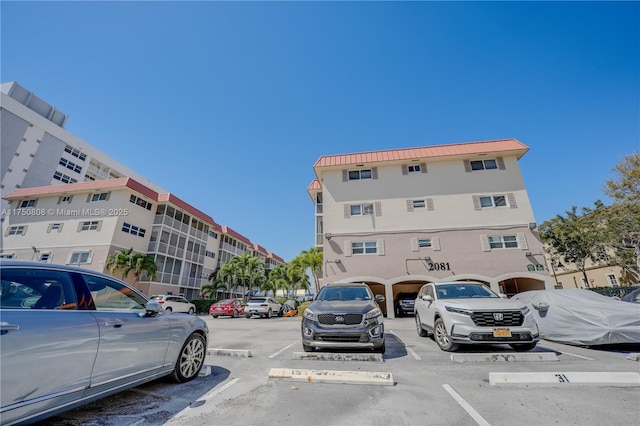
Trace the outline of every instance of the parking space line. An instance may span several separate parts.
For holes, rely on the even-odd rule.
[[[571,356],[587,360],[594,361],[596,360],[593,358],[588,357],[571,353],[566,352],[562,351],[557,351],[560,352],[562,354]]]
[[[388,333],[393,334],[400,343],[404,346],[408,353],[412,355],[416,360],[421,360],[421,357],[411,348],[406,346],[406,345],[393,330],[389,330]]]
[[[478,412],[457,393],[451,386],[447,384],[443,384],[442,386],[471,417],[475,420],[478,425],[485,426],[491,426]]]
[[[283,352],[290,348],[291,347],[295,344],[299,342],[298,341],[294,342],[277,352],[267,357],[270,359],[271,359],[279,355]]]
[[[239,380],[239,378],[235,378],[226,383],[220,387],[217,387],[208,392],[200,398],[195,401],[189,406],[185,408],[174,416],[172,418],[177,418],[186,414],[191,410],[202,405],[207,401],[215,396],[219,394],[234,384]]]

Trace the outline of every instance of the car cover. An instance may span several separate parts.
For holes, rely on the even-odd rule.
[[[515,295],[511,299],[519,300],[527,305],[532,312],[539,327],[541,338],[553,341],[569,344],[587,346],[617,344],[635,344],[640,343],[640,304],[627,303],[589,290],[581,289],[560,289],[556,290],[536,290],[523,292]]]

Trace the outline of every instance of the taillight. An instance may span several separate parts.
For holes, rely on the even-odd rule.
[[[160,304],[164,304],[166,302],[162,301],[157,302]]]

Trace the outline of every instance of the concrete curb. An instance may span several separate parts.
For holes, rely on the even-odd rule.
[[[227,349],[215,348],[207,348],[207,355],[220,356],[238,357],[242,357],[246,358],[248,357],[252,357],[251,351],[247,350]]]
[[[627,359],[633,361],[640,361],[640,353],[630,353],[629,355],[628,353]]]
[[[383,362],[383,354],[375,353],[370,354],[366,353],[339,353],[317,352],[313,353],[301,352],[294,352],[292,358],[295,360],[312,360],[335,361],[362,361]]]
[[[557,387],[571,385],[619,386],[624,387],[640,387],[640,373],[632,372],[558,372],[554,373],[548,372],[531,372],[509,373],[497,372],[489,374],[489,381],[491,385],[548,385]]]
[[[269,378],[277,378],[295,381],[326,383],[354,384],[377,385],[382,385],[393,386],[394,384],[392,373],[386,372],[345,371],[292,369],[284,368],[272,368],[269,372]]]
[[[523,353],[461,353],[451,354],[451,360],[454,362],[521,362],[546,361],[559,361],[559,360],[555,352],[527,352]]]

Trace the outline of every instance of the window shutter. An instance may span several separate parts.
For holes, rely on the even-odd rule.
[[[50,233],[52,228],[52,224],[49,224],[47,229],[47,233]]]
[[[517,208],[517,204],[516,200],[515,195],[514,193],[507,193],[507,198],[510,208]]]
[[[439,237],[432,237],[431,240],[431,245],[433,250],[436,251],[440,251],[441,249],[440,244]]]
[[[344,207],[344,218],[350,218],[351,214],[350,213],[350,206],[349,204],[345,204]]]
[[[505,170],[505,165],[503,157],[497,157],[496,159],[498,167],[498,169],[503,170]]]
[[[93,194],[89,193],[91,194],[88,194],[86,202],[89,203],[87,202],[91,202],[91,199]]]
[[[486,234],[482,234],[480,235],[482,250],[486,252],[487,251],[491,251],[491,248],[488,240],[488,236]]]
[[[371,172],[372,170],[372,178],[373,180],[377,180],[378,178],[378,172],[377,167],[372,167]]]
[[[101,220],[99,221],[98,222],[97,229],[95,230],[100,231],[101,229],[102,223],[103,221]]]
[[[464,164],[465,172],[470,172],[472,171],[471,167],[470,160],[464,160]]]
[[[348,170],[342,170],[342,181],[344,182],[348,181]]]
[[[110,192],[107,192],[107,194],[105,200],[106,201],[108,201],[110,197]]]
[[[528,249],[528,247],[525,234],[523,233],[517,233],[517,237],[518,245],[519,248],[524,250]]]
[[[403,165],[401,166],[402,170],[402,175],[408,175],[408,169],[407,165]]]
[[[377,240],[377,247],[378,255],[385,255],[385,253],[384,240],[380,239],[381,240]]]
[[[88,252],[89,254],[88,258],[87,263],[91,263],[92,261],[93,256],[93,252],[91,251]]]
[[[381,203],[380,201],[376,201],[375,203],[374,201],[374,212],[376,217],[382,216]]]
[[[418,242],[417,236],[412,238],[410,238],[410,241],[411,251],[415,251],[413,252],[419,251]]]
[[[344,240],[344,252],[345,256],[349,257],[352,256],[352,249],[351,242],[350,240],[346,240],[345,242]]]
[[[477,210],[481,210],[480,197],[476,195],[475,195],[471,197],[473,197],[473,201],[474,209]]]
[[[62,197],[59,197],[57,203],[58,204],[60,204],[62,199]]]
[[[64,225],[64,223],[60,223],[58,229],[58,233],[60,233],[61,232]]]
[[[427,167],[426,163],[420,163],[421,174],[422,173],[427,173]]]
[[[82,226],[83,226],[83,222],[82,221],[78,223],[77,232],[81,232]]]
[[[427,210],[429,211],[433,211],[434,209],[434,203],[433,198],[427,198],[426,201]]]
[[[413,202],[412,200],[406,200],[407,207],[407,211],[410,212],[414,211]]]

